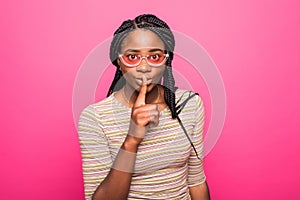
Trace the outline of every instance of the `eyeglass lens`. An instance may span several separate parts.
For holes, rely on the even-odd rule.
[[[140,63],[142,58],[145,58],[149,64],[157,65],[161,64],[165,61],[166,55],[167,54],[159,53],[151,54],[143,56],[139,54],[129,53],[131,54],[124,54],[123,53],[122,58],[126,64],[131,65],[135,65]]]

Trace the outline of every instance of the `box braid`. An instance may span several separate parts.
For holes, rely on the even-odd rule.
[[[111,95],[113,91],[121,89],[125,84],[125,79],[124,81],[123,75],[117,62],[118,54],[120,50],[121,44],[124,39],[131,30],[134,30],[134,24],[132,20],[127,20],[122,23],[122,25],[114,32],[114,36],[113,39],[111,43],[110,50],[110,59],[113,64],[117,67],[116,70],[114,78],[108,92],[107,97]]]
[[[142,29],[146,29],[151,31],[155,33],[163,42],[165,47],[166,52],[170,55],[166,63],[166,69],[163,76],[164,95],[165,101],[169,108],[172,114],[172,118],[176,118],[177,116],[175,104],[175,82],[172,71],[172,64],[173,54],[175,43],[174,36],[168,25],[163,21],[154,15],[150,14],[145,14],[137,16],[134,20],[128,20],[124,21],[118,29],[114,32],[114,36],[110,48],[110,58],[113,64],[117,67],[114,78],[108,92],[107,97],[111,95],[115,91],[119,90],[124,86],[125,82],[120,67],[117,62],[118,54],[120,51],[122,41],[124,40],[128,33],[138,28]]]
[[[117,61],[119,52],[121,48],[121,44],[124,39],[128,34],[130,32],[138,28],[142,29],[146,29],[151,31],[155,33],[163,42],[165,47],[165,51],[170,55],[166,62],[166,68],[163,75],[164,99],[171,112],[172,118],[177,119],[179,123],[183,130],[196,154],[199,160],[200,159],[196,150],[191,140],[178,115],[181,111],[186,103],[192,96],[192,95],[181,104],[176,106],[175,97],[175,91],[178,87],[175,87],[175,82],[172,71],[172,67],[173,53],[175,45],[174,35],[167,24],[163,21],[154,15],[150,14],[144,14],[138,16],[133,20],[128,20],[124,21],[118,29],[114,33],[113,39],[111,43],[110,50],[110,58],[113,64],[117,67],[114,78],[108,92],[107,97],[111,95],[115,91],[121,89],[125,84],[125,80],[119,66]]]

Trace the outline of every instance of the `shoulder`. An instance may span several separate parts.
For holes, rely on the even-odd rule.
[[[81,111],[81,115],[87,115],[95,117],[102,113],[103,111],[111,109],[113,106],[114,101],[113,97],[114,98],[113,94],[101,100],[88,105],[82,109],[84,110]]]
[[[176,97],[176,104],[180,104],[184,102],[189,102],[188,105],[193,106],[199,106],[202,102],[202,100],[198,93],[193,91],[184,89],[180,89],[178,88],[175,93]]]
[[[114,95],[114,93],[113,93],[108,97],[104,98],[104,99],[97,102],[91,105],[96,109],[104,109],[108,107],[111,108],[113,106],[115,98]]]

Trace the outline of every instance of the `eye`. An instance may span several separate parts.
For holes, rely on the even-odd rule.
[[[151,55],[150,58],[152,60],[159,60],[160,59],[160,55],[158,54],[153,54],[155,55]]]
[[[126,56],[129,60],[134,60],[138,59],[138,56],[134,54],[130,54]]]

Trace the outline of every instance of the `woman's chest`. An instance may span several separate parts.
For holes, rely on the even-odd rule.
[[[163,115],[160,119],[158,127],[149,128],[146,133],[141,144],[139,146],[136,159],[135,170],[136,173],[143,173],[160,169],[168,167],[172,167],[176,168],[185,165],[190,154],[191,148],[190,144],[182,128],[178,123],[177,119],[172,119],[167,115]],[[129,127],[129,116],[125,116],[114,123],[110,122],[110,126],[103,126],[106,127],[104,131],[107,138],[108,144],[112,159],[116,159],[115,158],[118,152],[127,135]],[[182,121],[186,130],[189,135],[191,135],[193,130],[193,125],[188,118],[184,117]]]

